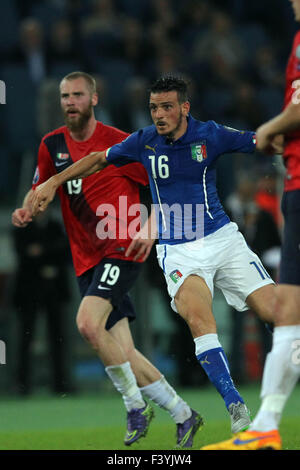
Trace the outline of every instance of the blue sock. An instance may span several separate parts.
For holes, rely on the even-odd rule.
[[[231,403],[235,403],[239,402],[244,403],[244,401],[236,389],[230,375],[228,360],[222,347],[219,347],[207,350],[196,356],[201,366],[202,366],[211,382],[224,399],[227,410]]]

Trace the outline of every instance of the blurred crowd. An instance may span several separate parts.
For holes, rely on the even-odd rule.
[[[189,79],[193,115],[200,120],[213,119],[218,122],[242,129],[254,129],[265,120],[277,113],[281,106],[284,70],[287,54],[294,29],[289,3],[285,0],[244,1],[238,0],[187,0],[183,2],[172,0],[2,0],[0,23],[0,74],[6,85],[7,104],[0,107],[0,193],[2,200],[14,195],[18,184],[23,154],[29,150],[34,152],[41,136],[61,123],[57,87],[60,79],[69,71],[84,70],[96,76],[100,95],[100,104],[96,112],[97,118],[130,132],[149,124],[150,120],[147,104],[147,91],[149,83],[159,75],[174,71]],[[232,169],[229,164],[229,176]]]

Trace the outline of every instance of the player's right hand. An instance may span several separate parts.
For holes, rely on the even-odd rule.
[[[12,224],[17,227],[22,228],[26,227],[31,221],[32,223],[32,214],[30,210],[28,209],[22,208],[18,208],[13,212],[12,217]]]
[[[272,120],[262,125],[257,129],[256,134],[256,141],[257,139],[256,146],[257,150],[270,155],[282,154],[284,150],[284,136],[281,134],[274,134],[272,131]]]
[[[48,178],[50,179],[36,187],[32,194],[31,202],[32,208],[32,215],[34,216],[41,212],[45,211],[50,203],[54,198],[57,188],[54,183],[52,178]]]
[[[284,135],[282,134],[277,134],[273,139],[271,145],[272,145],[273,153],[278,155],[282,155],[284,151],[285,141]]]

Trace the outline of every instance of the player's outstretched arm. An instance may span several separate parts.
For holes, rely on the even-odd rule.
[[[35,189],[32,202],[33,215],[34,215],[45,210],[49,204],[54,198],[56,192],[59,186],[70,180],[82,178],[86,177],[104,168],[108,164],[105,157],[105,152],[93,152],[70,166],[60,173],[53,176]]]
[[[260,126],[256,131],[257,149],[262,152],[277,154],[283,153],[284,145],[284,134],[294,131],[300,127],[300,103],[298,104],[291,102],[285,109],[285,110],[269,121]]]
[[[15,227],[22,228],[26,227],[32,220],[32,215],[31,200],[33,191],[29,190],[24,199],[23,204],[21,208],[17,208],[12,214],[12,223]]]

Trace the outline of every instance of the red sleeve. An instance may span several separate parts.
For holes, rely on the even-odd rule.
[[[32,189],[41,184],[47,180],[56,173],[56,171],[51,158],[48,150],[43,140],[42,141],[39,148],[38,155],[38,159],[36,168],[32,183]]]
[[[138,183],[142,185],[147,186],[149,183],[148,175],[146,170],[142,164],[137,162],[132,162],[134,163],[129,163],[121,167],[120,168],[120,172],[121,171],[123,175]]]

